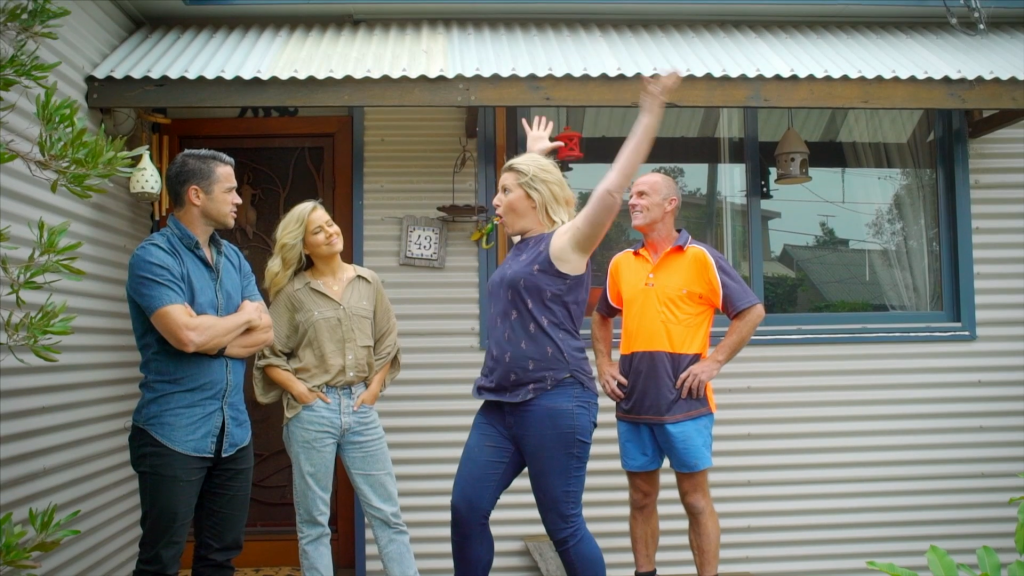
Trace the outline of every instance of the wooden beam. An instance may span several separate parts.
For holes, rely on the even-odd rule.
[[[982,117],[976,114],[969,114],[967,123],[968,137],[971,139],[979,138],[1024,120],[1024,110],[1001,110],[990,115]]]
[[[508,139],[507,130],[507,113],[505,108],[499,107],[495,109],[495,141],[496,145],[495,156],[495,173],[500,180],[501,171],[507,159],[507,143]],[[494,232],[497,240],[497,263],[500,265],[503,261],[509,249],[509,239],[503,225],[499,224],[497,228]]]
[[[162,79],[89,79],[88,102],[91,108],[230,107],[420,106],[635,106],[641,83],[637,78],[499,78],[473,78],[463,79],[328,79],[324,80]],[[960,80],[717,78],[686,78],[671,99],[674,105],[689,107],[835,108],[899,108],[1024,110],[1024,80]]]

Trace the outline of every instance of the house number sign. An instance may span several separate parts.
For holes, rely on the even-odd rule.
[[[402,222],[400,248],[400,264],[410,266],[443,268],[445,263],[447,232],[447,223],[430,217],[404,216]]]
[[[420,226],[410,226],[407,233],[406,248],[406,256],[410,258],[437,260],[439,253],[440,228],[436,227]]]

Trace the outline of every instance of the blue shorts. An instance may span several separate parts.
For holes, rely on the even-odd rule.
[[[617,425],[621,465],[628,472],[644,472],[660,469],[667,455],[671,468],[677,472],[691,473],[709,469],[712,465],[712,431],[714,420],[714,414],[709,414],[692,419],[666,424],[651,424],[618,420]]]

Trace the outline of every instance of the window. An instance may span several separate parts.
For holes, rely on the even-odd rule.
[[[684,196],[676,226],[718,249],[764,301],[768,315],[756,338],[766,341],[788,341],[803,337],[833,340],[973,338],[974,324],[964,121],[960,112],[916,110],[749,109],[675,108],[667,109],[662,128],[648,161],[637,173],[661,172],[675,178]],[[565,175],[582,206],[611,164],[637,114],[636,108],[534,108],[518,108],[519,118],[543,115],[582,134],[583,160],[566,165]],[[640,241],[640,235],[630,227],[625,192],[622,212],[593,257],[591,310],[603,285],[610,257]],[[779,183],[774,154],[783,133],[792,125],[809,148],[809,182],[788,185]],[[728,322],[721,316],[716,323],[716,336],[723,335]]]
[[[659,136],[646,164],[642,165],[636,176],[657,172],[674,178],[681,193],[681,206],[675,227],[688,230],[693,239],[715,246],[744,277],[749,279],[749,244],[747,218],[743,111],[739,109],[712,109],[688,108],[668,110]],[[584,159],[566,166],[565,176],[577,197],[578,209],[584,206],[593,190],[608,170],[637,116],[637,110],[632,108],[533,108],[526,111],[530,118],[538,114],[559,121],[569,117],[569,126],[583,134],[582,147]],[[631,228],[627,204],[629,191],[624,190],[622,210],[592,258],[592,291],[587,310],[589,316],[605,283],[609,261],[618,253],[640,242],[642,236]]]
[[[761,196],[762,221],[766,223],[763,276],[766,309],[770,313],[927,312],[944,310],[936,170],[935,113],[918,110],[881,111],[797,110],[793,112],[793,127],[804,137],[811,154],[810,182],[785,186],[772,184],[777,171],[772,167],[768,193]],[[758,118],[760,139],[771,146],[788,126],[786,110],[761,111]]]

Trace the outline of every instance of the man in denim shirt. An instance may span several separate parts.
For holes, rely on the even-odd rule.
[[[214,230],[233,228],[240,203],[232,158],[214,150],[187,150],[178,155],[166,170],[167,189],[175,210],[164,229],[150,236],[138,247],[130,260],[127,293],[134,333],[141,356],[141,397],[134,413],[129,442],[131,463],[139,478],[142,537],[134,576],[177,575],[190,523],[194,520],[195,551],[192,574],[216,576],[234,574],[232,560],[241,552],[248,509],[253,463],[250,425],[242,391],[246,358],[273,342],[272,325],[250,267],[238,249],[218,237]]]

